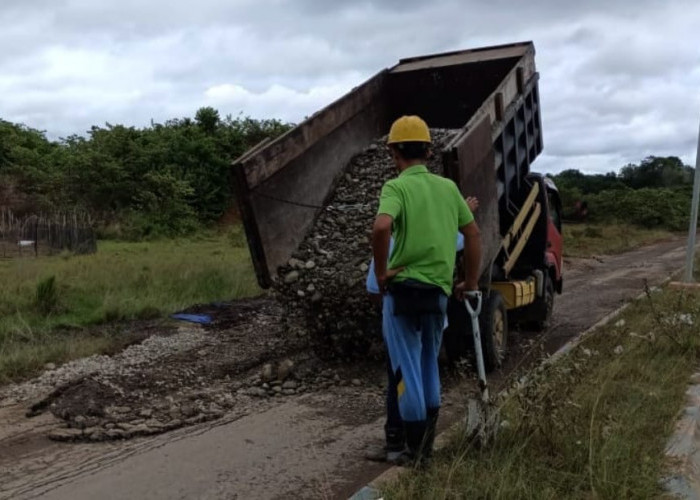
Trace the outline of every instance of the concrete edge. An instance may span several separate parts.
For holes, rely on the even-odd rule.
[[[674,431],[666,444],[665,454],[667,458],[669,473],[661,479],[661,483],[665,490],[674,497],[700,499],[700,457],[698,452],[700,448],[700,438],[698,431],[700,424],[700,372],[696,372],[690,379],[691,384],[686,391],[685,406],[676,422]]]
[[[666,443],[665,454],[667,458],[669,473],[664,477],[660,481],[665,490],[672,496],[677,498],[700,499],[700,370],[690,377],[689,385],[686,391],[685,406],[681,411],[675,425],[673,433]],[[685,290],[693,293],[698,290],[694,287],[688,289],[684,286],[675,286],[674,289]]]
[[[606,315],[593,325],[568,341],[553,354],[544,360],[540,365],[546,365],[554,363],[571,351],[587,336],[616,318],[632,304],[646,296],[646,290],[626,302],[616,309]],[[383,485],[395,480],[408,469],[396,466],[392,466],[356,492],[347,500],[382,500],[380,491]],[[447,445],[449,435],[458,429],[462,422],[458,421],[443,431],[436,437],[435,450],[438,451]],[[670,275],[658,284],[651,287],[650,289],[666,287],[683,269],[681,268]],[[494,400],[509,391],[507,387],[494,396]],[[522,387],[528,382],[526,377],[518,387]],[[700,405],[697,410],[700,419]],[[698,488],[700,488],[700,478],[698,478]],[[700,494],[691,498],[700,498]],[[700,404],[700,396],[697,402]],[[698,460],[700,467],[700,456]],[[700,395],[700,385],[698,391]],[[700,383],[700,374],[698,374],[699,379]],[[696,427],[700,424],[699,420]]]

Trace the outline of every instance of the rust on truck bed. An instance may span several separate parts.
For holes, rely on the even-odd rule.
[[[419,114],[434,128],[462,129],[455,140],[443,153],[445,174],[456,182],[464,194],[479,196],[482,207],[477,219],[485,236],[484,272],[491,264],[500,242],[500,228],[505,222],[499,219],[499,209],[508,204],[509,185],[519,183],[542,148],[539,117],[539,105],[533,43],[526,42],[403,59],[395,66],[384,70],[277,139],[257,146],[234,162],[234,187],[258,280],[262,287],[270,286],[279,266],[287,262],[310,228],[350,159],[374,140],[385,134],[394,119],[405,114]]]

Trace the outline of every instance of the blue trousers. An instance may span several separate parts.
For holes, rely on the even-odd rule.
[[[442,296],[440,300],[441,314],[426,314],[413,317],[394,315],[394,300],[390,293],[384,296],[382,321],[384,338],[389,354],[391,365],[397,385],[398,405],[402,420],[406,422],[423,421],[427,419],[427,408],[440,408],[440,387],[438,358],[447,303],[447,296]]]

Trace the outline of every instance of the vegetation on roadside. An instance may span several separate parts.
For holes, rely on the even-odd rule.
[[[83,327],[127,320],[157,318],[195,304],[250,296],[259,292],[240,226],[236,226],[226,235],[203,234],[187,239],[135,243],[102,241],[97,254],[82,256],[65,255],[38,259],[30,258],[0,261],[0,357],[0,381],[22,377],[34,372],[48,362],[58,362],[110,349],[125,340],[111,335],[106,327],[103,334],[96,327],[84,332]]]
[[[627,224],[565,224],[563,230],[564,242],[563,246],[565,257],[580,257],[584,258],[603,255],[617,254],[674,237],[674,234],[664,229],[649,229]]]
[[[566,170],[552,177],[560,191],[565,219],[581,219],[582,215],[575,205],[586,202],[588,214],[584,217],[589,222],[601,224],[627,224],[650,229],[663,229],[671,231],[682,231],[688,228],[694,169],[686,165],[677,157],[651,157],[644,158],[639,164],[631,164],[622,168],[619,173],[596,174],[588,175],[576,170]]]
[[[0,119],[0,206],[9,207],[19,216],[43,213],[81,211],[90,215],[102,237],[136,240],[147,238],[183,236],[219,220],[233,204],[230,182],[230,162],[261,140],[278,136],[291,126],[276,120],[256,120],[249,118],[228,116],[222,119],[214,108],[206,107],[198,110],[194,118],[175,119],[141,128],[107,124],[103,127],[93,126],[87,133],[87,137],[75,135],[55,141],[48,140],[44,132]]]
[[[448,448],[438,453],[433,467],[425,472],[406,473],[385,489],[386,498],[521,498],[525,499],[594,498],[652,498],[663,493],[660,481],[665,473],[664,449],[684,400],[689,377],[697,368],[700,346],[697,330],[700,319],[700,296],[670,291],[649,292],[648,297],[634,303],[619,319],[589,335],[581,344],[557,362],[545,365],[531,374],[529,383],[505,396],[502,409],[503,424],[496,440],[491,446],[480,450],[474,449],[458,432]]]

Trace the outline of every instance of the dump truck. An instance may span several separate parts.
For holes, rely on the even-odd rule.
[[[313,224],[317,213],[308,207],[323,207],[348,162],[373,142],[387,133],[393,120],[403,115],[419,115],[433,128],[457,130],[453,138],[440,152],[444,175],[454,181],[464,196],[477,196],[481,204],[475,216],[482,235],[483,255],[480,283],[485,299],[479,321],[487,370],[499,367],[506,355],[509,323],[539,330],[546,328],[552,313],[555,294],[562,292],[562,253],[561,202],[553,180],[531,171],[531,166],[544,147],[534,43],[524,42],[401,59],[276,139],[264,141],[233,162],[233,186],[258,281],[262,288],[271,287],[279,268],[288,261]],[[469,347],[470,323],[463,305],[452,299],[448,308],[449,326],[445,333],[444,346],[451,360],[464,356]],[[280,203],[292,194],[304,203]]]

